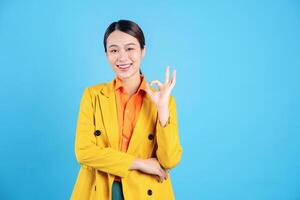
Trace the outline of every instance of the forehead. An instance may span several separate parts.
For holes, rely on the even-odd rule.
[[[134,37],[126,33],[122,32],[118,30],[116,30],[111,33],[107,39],[107,47],[112,46],[110,45],[124,46],[129,43],[139,44],[137,39]]]

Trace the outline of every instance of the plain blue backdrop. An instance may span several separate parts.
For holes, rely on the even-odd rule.
[[[147,53],[142,65],[142,70],[148,81],[155,79],[164,80],[164,68],[168,65],[177,70],[177,82],[173,92],[177,102],[180,138],[183,148],[183,156],[179,165],[171,171],[176,199],[233,200],[293,200],[300,199],[300,53],[300,4],[298,0],[275,1],[148,1],[38,0],[19,1],[15,0],[0,0],[0,87],[1,91],[0,114],[0,199],[69,199],[76,179],[79,168],[74,152],[75,129],[80,100],[84,88],[98,83],[110,81],[114,76],[105,56],[102,41],[105,29],[111,22],[121,19],[129,19],[138,23],[143,29],[146,39]]]

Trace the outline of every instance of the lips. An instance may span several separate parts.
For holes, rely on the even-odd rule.
[[[127,63],[125,64],[121,64],[116,66],[121,69],[125,69],[129,68],[132,64],[133,63]]]

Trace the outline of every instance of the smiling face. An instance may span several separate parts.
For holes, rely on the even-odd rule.
[[[114,31],[108,36],[106,46],[107,50],[106,55],[110,64],[116,75],[122,80],[131,78],[137,76],[139,76],[139,72],[141,61],[144,56],[145,52],[145,48],[141,49],[139,42],[136,38],[126,33],[125,33],[118,30]]]

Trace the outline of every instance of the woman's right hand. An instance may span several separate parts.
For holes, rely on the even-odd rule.
[[[166,171],[162,168],[157,158],[141,159],[138,158],[134,160],[132,166],[128,169],[133,170],[138,170],[144,173],[145,173],[158,176],[159,177],[159,181],[162,182],[162,181],[167,179],[167,175]]]

